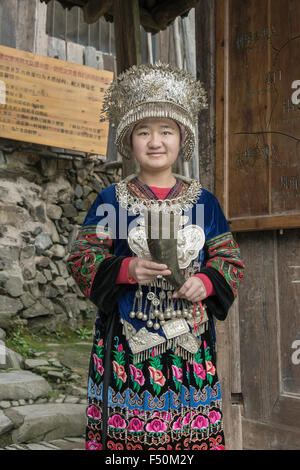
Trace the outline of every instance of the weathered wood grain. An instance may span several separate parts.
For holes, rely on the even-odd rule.
[[[292,103],[292,83],[300,73],[298,57],[300,31],[299,24],[295,19],[300,16],[300,2],[277,0],[262,0],[258,6],[256,1],[225,0],[218,3],[217,36],[217,128],[217,195],[224,200],[225,212],[234,230],[258,230],[300,227],[299,126],[299,108]],[[224,47],[222,51],[222,35],[224,39]]]
[[[278,336],[280,326],[278,322],[276,295],[276,279],[274,261],[276,254],[276,239],[274,231],[244,233],[238,234],[236,238],[240,246],[242,258],[246,266],[245,278],[240,288],[239,296],[241,359],[241,387],[244,400],[244,417],[260,421],[268,418],[277,399],[280,390],[278,372],[280,353],[278,349]]]

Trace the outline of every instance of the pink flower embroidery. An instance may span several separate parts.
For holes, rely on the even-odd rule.
[[[174,431],[178,431],[182,429],[181,417],[179,417],[173,424],[173,429]]]
[[[97,421],[101,419],[101,414],[99,410],[96,406],[93,405],[89,407],[87,411],[87,416],[94,421]]]
[[[103,345],[103,340],[104,339],[100,338],[97,344],[97,346],[102,347]]]
[[[211,361],[206,361],[206,367],[207,373],[213,376],[214,374],[215,376],[215,368],[212,363]]]
[[[221,414],[219,412],[212,410],[214,411],[210,411],[208,417],[209,415],[209,419],[212,424],[214,424],[219,421],[221,420]]]
[[[195,362],[193,363],[193,367],[194,373],[195,373],[197,377],[199,377],[204,380],[206,376],[206,372],[202,364],[200,364]]]
[[[108,425],[113,428],[122,430],[123,429],[126,427],[126,423],[125,421],[120,415],[116,414],[112,416],[111,416],[108,421]]]
[[[122,344],[120,344],[117,349],[118,352],[122,352],[123,351],[123,347]]]
[[[115,361],[113,361],[113,370],[116,374],[119,379],[120,379],[124,384],[127,378],[127,374],[126,374],[124,366],[119,364]]]
[[[183,422],[183,426],[188,426],[190,422],[191,418],[191,412],[190,412],[184,417]]]
[[[193,429],[203,429],[208,427],[209,423],[208,419],[206,417],[199,415],[192,421],[191,425]]]
[[[141,370],[130,364],[130,372],[132,376],[134,381],[138,383],[140,386],[144,385],[145,381],[145,379],[143,374]]]
[[[189,373],[190,372],[189,363],[190,362],[186,361],[186,365],[187,373]]]
[[[97,372],[98,372],[100,376],[102,376],[104,371],[102,359],[101,359],[95,354],[93,354],[94,364],[96,366]]]
[[[102,446],[101,444],[96,442],[97,441],[90,441],[86,443],[86,450],[102,450]]]
[[[180,368],[174,365],[172,365],[172,372],[175,377],[178,380],[176,381],[182,382],[183,376],[182,368]]]
[[[157,418],[156,418],[146,425],[146,431],[152,433],[164,433],[167,429],[165,422]]]
[[[143,423],[140,419],[135,417],[130,420],[128,427],[128,431],[131,432],[142,432],[143,430]]]
[[[159,385],[162,386],[164,385],[166,380],[164,376],[161,371],[151,366],[148,367],[150,374],[150,376],[154,383]]]

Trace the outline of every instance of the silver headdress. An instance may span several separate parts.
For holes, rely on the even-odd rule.
[[[153,65],[146,65],[134,66],[118,76],[112,83],[105,93],[104,102],[102,111],[116,128],[116,145],[120,154],[126,158],[131,158],[131,150],[127,134],[139,120],[151,117],[170,118],[184,126],[185,132],[185,137],[182,150],[184,160],[189,161],[192,157],[195,145],[195,127],[200,110],[207,108],[206,94],[201,83],[195,80],[191,74],[184,70],[175,68],[167,64],[158,63]]]

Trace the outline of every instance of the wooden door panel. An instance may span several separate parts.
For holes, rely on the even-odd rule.
[[[283,426],[271,424],[267,422],[266,423],[253,421],[245,419],[242,419],[243,437],[243,450],[296,450],[300,449],[300,432],[299,427],[294,428],[294,429],[289,426]]]
[[[277,341],[277,323],[278,311],[274,287],[276,283],[276,278],[274,270],[274,259],[275,247],[274,232],[264,231],[266,232],[244,233],[238,234],[236,237],[241,248],[242,257],[246,266],[245,277],[240,289],[239,298],[240,323],[241,371],[242,391],[244,402],[244,417],[254,419],[263,419],[269,416],[275,403],[278,399],[279,381],[278,373],[279,353]]]
[[[281,366],[281,377],[282,389],[284,393],[297,394],[300,396],[300,365],[293,355],[295,351],[295,345],[300,350],[300,251],[300,240],[299,229],[282,232],[284,233],[278,237],[278,297],[280,313],[280,344]],[[298,346],[295,344],[298,340]]]
[[[294,397],[280,394],[279,398],[275,404],[273,408],[272,413],[269,420],[276,424],[290,426],[296,428],[300,432],[299,424],[300,422],[300,397]],[[300,440],[298,443],[298,448],[300,448]]]
[[[262,449],[276,448],[281,449],[300,449],[300,364],[295,361],[293,343],[299,336],[300,325],[299,304],[299,283],[295,271],[300,265],[300,229],[284,231],[282,235],[277,232],[259,232],[238,234],[237,238],[247,268],[245,280],[240,289],[239,304],[240,321],[241,391],[243,398],[243,417],[242,421],[243,437],[243,448]]]
[[[291,84],[299,88],[300,74],[299,50],[300,40],[300,23],[294,19],[300,16],[300,0],[219,0],[217,4],[217,42],[216,102],[217,118],[216,122],[217,146],[217,194],[224,198],[225,211],[234,231],[279,228],[291,228],[300,226],[300,178],[299,174],[300,158],[300,108],[293,101],[299,94],[292,98],[294,89]]]

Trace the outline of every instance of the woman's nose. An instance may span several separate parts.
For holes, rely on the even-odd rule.
[[[150,138],[148,144],[151,147],[159,147],[161,144],[161,139],[159,134],[157,133],[152,133],[150,136]]]

